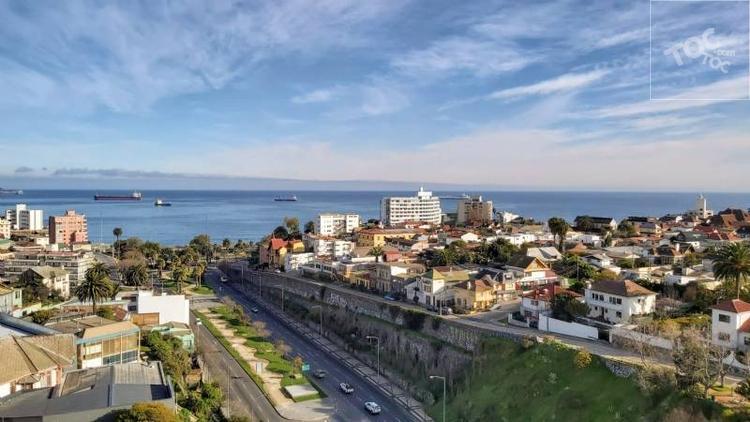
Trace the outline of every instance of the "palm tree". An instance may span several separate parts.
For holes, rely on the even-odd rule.
[[[179,264],[172,272],[172,278],[176,284],[178,289],[178,293],[182,293],[182,284],[186,279],[188,275],[188,271],[187,268]]]
[[[562,254],[564,251],[564,245],[565,237],[570,228],[569,224],[567,223],[565,219],[558,217],[553,217],[548,220],[548,225],[552,234],[555,238],[559,239],[558,248]]]
[[[120,237],[122,236],[123,232],[122,228],[118,227],[114,227],[112,234],[116,237],[116,244],[118,251],[118,260],[120,256]],[[113,256],[114,254],[114,247],[113,249]]]
[[[379,262],[380,259],[383,254],[383,248],[380,246],[374,246],[368,253],[376,257],[376,262]]]
[[[125,279],[128,285],[139,287],[143,285],[147,281],[148,277],[148,270],[146,266],[142,263],[138,263],[129,267],[125,271]]]
[[[202,277],[206,270],[206,263],[203,261],[199,261],[195,266],[193,271],[196,283],[196,287],[200,287],[202,282]]]
[[[733,280],[736,290],[736,297],[739,299],[742,288],[742,284],[750,277],[750,247],[745,243],[731,243],[720,248],[713,257],[713,271],[717,279],[727,282]]]
[[[75,294],[81,302],[92,301],[92,311],[96,314],[96,302],[105,299],[111,295],[112,289],[111,281],[109,277],[109,272],[105,265],[101,263],[96,263],[86,271],[84,280],[77,285],[75,289]]]
[[[160,281],[161,281],[163,273],[163,271],[166,266],[166,261],[161,257],[160,257],[156,259],[156,267],[158,271],[158,276]]]

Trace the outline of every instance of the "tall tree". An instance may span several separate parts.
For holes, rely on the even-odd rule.
[[[212,246],[210,238],[207,234],[201,234],[196,236],[190,241],[189,246],[193,248],[198,253],[203,257],[208,260],[210,260],[212,251]]]
[[[300,227],[299,219],[296,217],[285,217],[283,221],[284,225],[287,229],[291,237],[296,237],[299,235]]]
[[[96,303],[110,296],[112,289],[111,282],[108,269],[103,263],[96,263],[87,270],[83,281],[78,284],[75,289],[75,294],[81,302],[92,301],[92,309],[95,314],[96,310]]]
[[[570,228],[570,226],[565,219],[558,217],[553,217],[548,220],[548,225],[551,232],[556,239],[558,239],[558,247],[559,251],[564,253],[565,237]]]
[[[188,276],[188,271],[189,271],[186,267],[182,265],[178,265],[172,272],[172,277],[176,284],[178,289],[178,293],[182,293],[182,285]]]
[[[312,221],[308,221],[304,226],[304,233],[309,234],[314,234],[315,232],[315,223]]]
[[[380,246],[374,246],[369,252],[369,254],[375,256],[376,258],[376,262],[379,262],[384,252],[382,247]]]
[[[116,240],[115,244],[118,251],[118,260],[120,256],[120,247],[121,249],[120,243],[120,239],[123,233],[123,229],[119,227],[115,227],[112,232],[116,239]],[[113,249],[113,256],[114,254],[114,247]]]
[[[743,285],[750,276],[750,247],[745,243],[732,243],[723,246],[715,253],[713,261],[713,271],[717,279],[727,282],[732,282],[735,284],[736,296],[739,299]]]
[[[140,287],[145,284],[148,279],[148,269],[143,263],[137,263],[133,265],[126,268],[125,273],[125,278],[126,284],[131,286]]]
[[[200,287],[202,283],[204,273],[205,273],[207,267],[205,261],[199,261],[195,266],[193,270],[193,274],[195,278],[196,283],[196,287]]]

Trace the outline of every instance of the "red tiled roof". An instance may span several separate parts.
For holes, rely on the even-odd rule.
[[[750,312],[750,303],[745,302],[739,299],[734,299],[721,302],[711,308],[715,309],[733,313],[737,313]]]
[[[743,323],[739,329],[740,332],[750,333],[750,318]]]
[[[563,288],[554,284],[549,284],[538,287],[529,293],[523,295],[523,297],[530,298],[535,300],[550,301],[553,295],[567,295],[575,298],[577,297],[581,297],[581,295],[577,293]]]

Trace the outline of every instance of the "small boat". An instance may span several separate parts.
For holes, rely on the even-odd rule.
[[[296,196],[294,195],[286,197],[278,197],[274,198],[274,201],[281,202],[295,202],[298,200]]]
[[[173,205],[169,202],[165,201],[160,198],[157,198],[154,204],[154,206],[159,207],[169,207]]]
[[[99,201],[140,201],[142,198],[142,193],[135,191],[129,195],[100,195],[98,194],[94,196],[94,200]]]

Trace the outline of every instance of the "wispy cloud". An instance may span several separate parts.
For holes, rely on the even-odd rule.
[[[529,85],[520,86],[503,90],[497,91],[489,95],[488,99],[505,99],[533,95],[545,95],[576,90],[584,87],[602,79],[608,72],[603,70],[595,70],[586,73],[566,74],[555,78]]]
[[[319,103],[327,102],[333,99],[337,94],[337,89],[319,89],[292,98],[291,101],[296,104],[300,104]]]
[[[34,172],[34,169],[30,167],[26,166],[19,166],[21,167],[17,167],[14,172],[16,174],[25,174]]]

